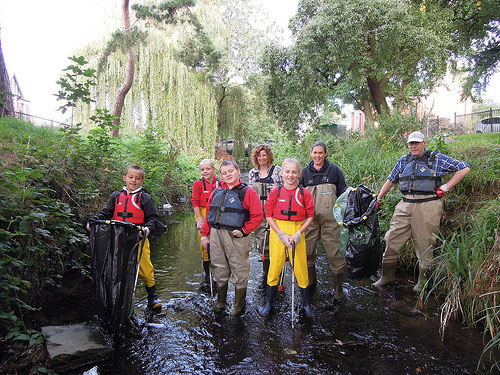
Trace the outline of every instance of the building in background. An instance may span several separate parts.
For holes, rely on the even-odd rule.
[[[10,84],[11,92],[13,96],[13,102],[14,106],[15,116],[26,121],[30,121],[30,102],[25,98],[24,98],[17,78],[15,73],[10,80]]]
[[[359,110],[354,110],[351,112],[350,121],[350,128],[351,132],[359,131],[360,133],[364,134],[365,128],[365,115],[363,111]]]
[[[473,102],[471,97],[464,97],[460,78],[448,72],[443,78],[440,84],[433,89],[428,96],[420,98],[418,109],[419,118],[427,118],[427,136],[432,136],[439,132],[445,132],[457,134],[468,133],[473,132],[474,125],[471,123],[459,121],[469,115],[473,112]]]

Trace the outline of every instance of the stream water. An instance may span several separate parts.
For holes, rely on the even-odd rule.
[[[189,212],[171,215],[168,234],[152,240],[152,261],[155,267],[158,295],[165,302],[161,315],[146,315],[146,294],[139,280],[136,302],[141,334],[137,337],[130,337],[115,349],[113,359],[92,369],[85,374],[337,374],[341,375],[434,374],[484,374],[483,370],[475,371],[482,348],[482,338],[479,332],[454,325],[448,327],[443,342],[440,337],[439,328],[438,303],[426,306],[423,313],[415,308],[418,299],[411,291],[413,284],[407,280],[411,276],[401,275],[396,284],[382,291],[372,287],[370,280],[356,281],[347,279],[343,286],[347,297],[341,304],[333,301],[332,275],[323,250],[320,246],[317,266],[318,278],[317,294],[313,298],[315,318],[307,320],[299,313],[300,298],[296,288],[295,327],[292,328],[290,270],[288,266],[286,289],[277,296],[273,313],[267,318],[260,317],[257,310],[264,303],[264,291],[261,287],[262,264],[255,248],[250,253],[251,267],[245,314],[237,319],[229,314],[234,298],[234,287],[230,283],[227,310],[219,315],[211,311],[210,291],[200,289],[203,274],[193,215]]]

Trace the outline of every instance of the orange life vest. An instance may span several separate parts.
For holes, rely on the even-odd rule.
[[[215,189],[220,187],[220,181],[218,178],[214,177],[214,183],[212,184],[207,183],[205,179],[204,178],[200,178],[203,184],[203,189],[200,195],[200,206],[202,207],[206,207],[211,193]]]
[[[306,210],[304,206],[303,188],[298,186],[292,194],[281,186],[279,186],[278,190],[276,206],[274,207],[273,216],[275,219],[292,221],[302,221],[306,219]]]
[[[118,197],[116,198],[115,205],[113,220],[130,222],[136,224],[144,224],[144,212],[140,205],[140,200],[142,196],[142,191],[135,193],[129,194],[123,191],[122,191]]]

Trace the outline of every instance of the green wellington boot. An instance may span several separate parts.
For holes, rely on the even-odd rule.
[[[428,273],[429,268],[419,268],[419,273],[418,280],[416,284],[413,289],[414,292],[420,293],[424,285],[424,280],[425,282],[427,271]]]
[[[344,277],[344,273],[340,273],[334,273],[333,275],[333,279],[334,295],[334,299],[337,300],[343,299],[345,297],[342,286]]]
[[[382,275],[380,279],[371,285],[378,287],[382,287],[394,282],[395,280],[395,272],[396,274],[397,263],[382,263]]]
[[[225,307],[226,301],[227,296],[228,284],[224,284],[226,285],[218,286],[217,291],[217,302],[214,307],[213,310],[217,312],[218,312],[222,311]]]
[[[241,315],[244,311],[245,307],[247,288],[243,288],[241,289],[235,289],[235,298],[234,307],[232,313],[233,316],[237,316]]]

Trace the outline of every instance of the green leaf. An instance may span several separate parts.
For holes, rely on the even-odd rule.
[[[51,232],[45,229],[39,228],[35,228],[34,231],[45,237],[49,237],[51,236]]]
[[[46,213],[40,212],[31,212],[30,215],[32,217],[39,218],[43,219],[43,218],[47,217]]]

